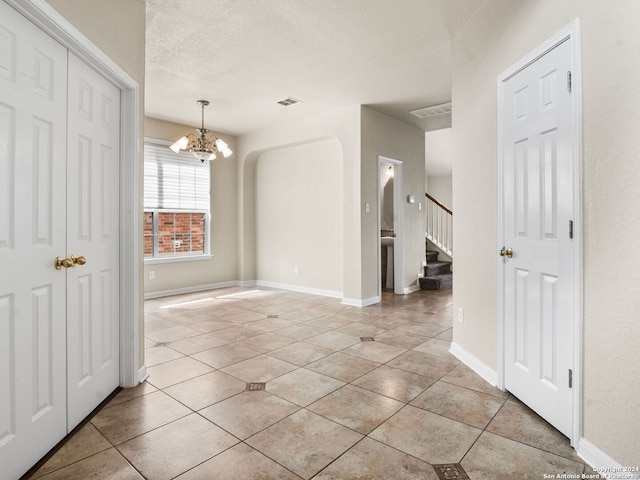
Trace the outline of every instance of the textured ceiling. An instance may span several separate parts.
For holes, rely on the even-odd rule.
[[[199,124],[200,114],[196,99],[207,99],[212,103],[206,111],[205,127],[218,131],[238,135],[281,123],[353,105],[366,105],[425,130],[441,127],[442,120],[420,120],[409,114],[410,110],[450,101],[451,89],[450,40],[484,0],[147,0],[147,15],[145,105],[147,116],[193,125]],[[276,102],[287,97],[299,99],[302,103],[284,108]]]

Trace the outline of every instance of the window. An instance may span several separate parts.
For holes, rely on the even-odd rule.
[[[208,162],[203,164],[187,153],[177,154],[168,148],[169,143],[146,140],[145,145],[144,162],[144,260],[161,259],[195,258],[209,255],[210,168]]]

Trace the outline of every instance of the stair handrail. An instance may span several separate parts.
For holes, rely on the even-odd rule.
[[[425,196],[435,204],[439,207],[445,211],[450,215],[453,215],[453,212],[447,207],[432,196],[429,194],[425,192]]]
[[[453,211],[444,205],[425,191],[426,200],[425,205],[426,228],[425,235],[427,239],[449,256],[453,258],[452,249],[453,245],[452,240],[452,230],[453,224],[452,219]]]

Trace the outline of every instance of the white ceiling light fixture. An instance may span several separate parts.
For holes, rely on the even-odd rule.
[[[178,154],[181,150],[189,150],[198,159],[203,163],[207,160],[215,160],[217,151],[225,157],[229,157],[233,152],[224,141],[217,137],[204,127],[204,110],[205,106],[209,105],[209,101],[205,100],[198,100],[196,103],[201,106],[202,112],[202,119],[201,128],[196,129],[199,135],[190,134],[181,138],[169,147]]]

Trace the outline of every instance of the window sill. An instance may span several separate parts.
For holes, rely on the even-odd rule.
[[[202,255],[190,255],[160,258],[144,258],[144,265],[148,265],[170,263],[177,263],[198,261],[202,261],[211,260],[214,256],[211,254],[206,254]]]

